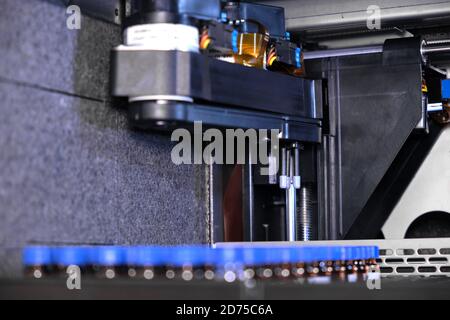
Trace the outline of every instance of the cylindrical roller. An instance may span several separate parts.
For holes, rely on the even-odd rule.
[[[298,144],[294,145],[294,176],[299,176],[301,175],[300,170],[300,148]]]
[[[289,186],[288,167],[288,152],[286,148],[282,148],[281,151],[281,162],[280,166],[281,170],[279,185],[281,189],[287,189]]]
[[[281,151],[281,175],[283,176],[287,176],[287,150],[286,148],[282,148]]]
[[[294,186],[291,181],[290,181],[286,193],[286,241],[295,242],[297,238],[297,196],[298,190],[296,190]],[[287,155],[288,164],[287,166],[289,179],[291,180],[293,176],[294,172],[294,155],[292,150],[288,150]]]
[[[178,10],[178,1],[174,0],[139,0],[141,1],[136,1],[137,4],[141,6],[141,10],[145,12],[163,11],[170,12],[177,12]]]
[[[368,47],[363,47],[347,48],[341,49],[323,50],[307,52],[304,53],[304,60],[325,59],[323,58],[339,57],[359,55],[363,55],[379,53],[383,53],[383,46],[366,46]]]
[[[424,48],[423,51],[424,54],[443,53],[445,53],[450,52],[450,44],[446,43],[442,43],[444,44],[436,45],[429,46],[431,45],[429,45]]]
[[[314,194],[312,188],[309,186],[305,186],[301,188],[299,197],[298,216],[297,221],[298,225],[298,229],[299,241],[309,241],[313,240],[313,225],[314,203]]]

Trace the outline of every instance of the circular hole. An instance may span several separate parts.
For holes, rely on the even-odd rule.
[[[418,252],[419,255],[434,255],[438,252],[436,251],[438,250],[429,248],[427,249],[419,249]]]
[[[411,258],[407,260],[407,263],[412,264],[425,264],[426,262],[427,261],[423,258]]]
[[[387,250],[382,249],[384,250],[380,250],[380,256],[392,256],[394,253],[394,251],[390,249],[385,249]]]
[[[450,273],[450,267],[441,267],[440,270],[442,273]]]
[[[435,267],[419,267],[418,269],[419,273],[433,273],[437,272],[437,268]]]
[[[413,267],[399,267],[396,269],[398,273],[403,274],[410,274],[415,272],[415,268]]]
[[[400,258],[392,258],[390,259],[386,259],[386,264],[403,264],[404,262],[404,260]]]
[[[381,267],[380,270],[382,274],[390,274],[394,272],[394,269],[390,267]]]
[[[450,214],[446,212],[431,212],[423,215],[415,220],[410,226],[406,234],[405,239],[414,239],[437,238],[445,238],[450,237]]]
[[[400,256],[411,256],[415,254],[415,250],[411,249],[399,249],[401,250],[397,250],[397,255]]]
[[[430,263],[435,264],[444,264],[448,263],[448,259],[446,258],[430,258],[429,261]]]

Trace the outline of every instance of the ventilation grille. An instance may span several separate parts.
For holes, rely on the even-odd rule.
[[[421,275],[424,276],[433,276],[437,275],[450,277],[450,244],[448,248],[430,247],[421,247],[417,248],[411,247],[407,247],[407,249],[380,249],[380,259],[378,260],[383,276]]]

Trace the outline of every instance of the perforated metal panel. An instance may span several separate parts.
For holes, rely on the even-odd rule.
[[[407,276],[411,275],[430,276],[435,276],[437,275],[450,277],[450,242],[444,242],[440,240],[416,241],[405,241],[392,243],[382,248],[381,255],[379,262],[383,276]]]

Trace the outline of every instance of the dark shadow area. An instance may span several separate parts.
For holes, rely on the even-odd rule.
[[[444,212],[432,212],[423,215],[414,221],[409,228],[406,234],[405,238],[410,239],[442,238],[446,238],[450,237],[450,213]]]

